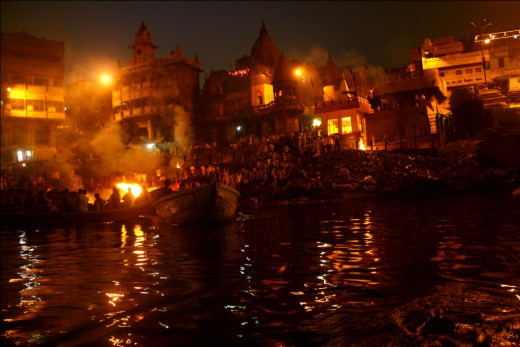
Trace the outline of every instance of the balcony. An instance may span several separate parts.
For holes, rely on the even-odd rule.
[[[321,102],[316,105],[315,109],[315,113],[317,114],[330,112],[347,109],[361,109],[362,112],[368,113],[372,113],[373,111],[369,103],[365,98],[359,97],[354,97],[349,100],[339,101]]]
[[[422,58],[423,70],[433,69],[438,69],[457,66],[476,64],[482,64],[482,52],[471,52],[469,53],[463,53],[459,54],[447,55],[443,57],[435,58]],[[487,61],[489,61],[489,54],[487,50],[484,50],[484,56]]]
[[[271,112],[275,110],[288,110],[303,111],[304,107],[300,99],[293,96],[283,96],[279,97],[276,97],[275,100],[267,104],[256,106],[253,107],[253,113],[260,113]]]

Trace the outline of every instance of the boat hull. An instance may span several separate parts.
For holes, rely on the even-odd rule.
[[[159,217],[165,222],[171,224],[189,224],[212,223],[219,223],[231,220],[236,211],[238,200],[240,195],[238,191],[228,186],[215,182],[181,192],[176,192],[167,196],[155,200],[153,204]]]

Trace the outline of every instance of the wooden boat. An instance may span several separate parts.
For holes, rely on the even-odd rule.
[[[1,220],[0,225],[15,227],[47,227],[67,225],[75,225],[91,223],[116,222],[121,222],[130,220],[144,214],[150,214],[155,213],[151,202],[147,202],[130,207],[126,207],[114,209],[106,209],[102,211],[75,212],[35,212],[27,213],[20,211],[0,211]]]
[[[232,187],[216,182],[213,182],[208,184],[179,192],[175,192],[154,201],[153,204],[159,217],[165,222],[171,224],[189,224],[212,223],[219,223],[229,221],[235,213],[240,193]]]

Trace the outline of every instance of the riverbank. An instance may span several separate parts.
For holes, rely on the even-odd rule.
[[[303,160],[299,170],[281,179],[274,175],[270,180],[238,185],[242,195],[241,204],[285,204],[329,200],[339,200],[425,194],[451,194],[495,191],[500,190],[513,190],[520,185],[520,169],[515,165],[500,165],[490,160],[495,154],[487,147],[491,147],[503,157],[508,157],[508,151],[514,155],[514,150],[500,147],[495,140],[493,146],[486,145],[486,153],[482,154],[482,146],[487,141],[477,140],[464,140],[450,143],[441,149],[420,152],[400,153],[377,151],[342,150],[319,154]],[[520,139],[515,139],[513,143],[517,143]],[[515,162],[510,157],[508,162]]]

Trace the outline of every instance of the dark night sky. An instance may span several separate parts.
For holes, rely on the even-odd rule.
[[[1,1],[1,30],[7,33],[25,31],[35,36],[65,42],[66,84],[81,79],[94,79],[102,73],[113,71],[118,58],[123,66],[129,65],[131,51],[126,47],[133,42],[134,34],[144,21],[157,46],[156,57],[164,57],[179,44],[184,55],[193,59],[198,52],[204,71],[234,68],[234,60],[249,53],[264,20],[269,34],[287,58],[295,58],[305,62],[312,61],[324,66],[329,48],[337,65],[364,63],[386,69],[407,66],[409,49],[421,45],[426,37],[436,38],[447,36],[468,39],[474,31],[469,22],[479,23],[485,18],[493,23],[485,32],[515,29],[520,27],[520,1],[341,1],[263,2],[259,1],[207,2],[101,1],[97,2],[65,1]]]

